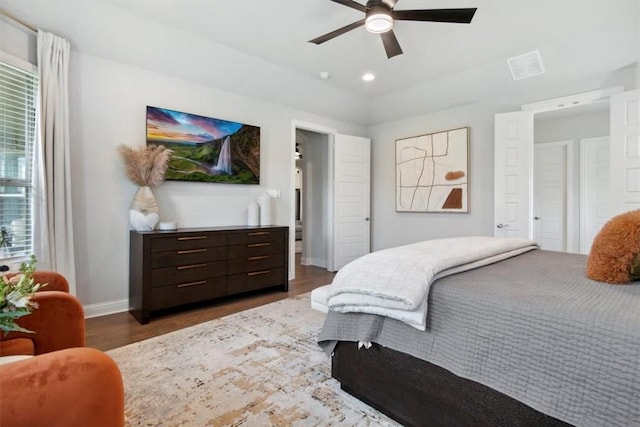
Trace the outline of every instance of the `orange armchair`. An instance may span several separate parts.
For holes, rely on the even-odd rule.
[[[39,307],[30,314],[17,320],[19,325],[36,333],[12,332],[5,336],[0,332],[0,356],[13,355],[34,355],[23,360],[0,364],[0,426],[58,426],[70,427],[74,426],[119,427],[124,426],[124,387],[120,371],[114,361],[102,351],[85,347],[85,326],[83,309],[78,299],[68,293],[68,283],[60,274],[49,272],[34,272],[34,279],[39,283],[50,284],[35,294],[33,300],[38,302]]]
[[[33,276],[36,283],[48,283],[40,291],[35,293],[32,300],[38,303],[39,308],[35,309],[32,313],[17,320],[17,324],[35,333],[12,332],[6,335],[0,333],[0,356],[15,355],[37,355],[67,348],[85,346],[85,327],[83,306],[75,296],[68,294],[69,288],[67,280],[61,274],[47,271],[35,271]]]
[[[84,347],[61,350],[6,364],[0,366],[0,425],[14,427],[51,426],[70,427],[76,426],[109,427],[124,427],[124,389],[120,372],[114,361],[104,353],[98,350]]]

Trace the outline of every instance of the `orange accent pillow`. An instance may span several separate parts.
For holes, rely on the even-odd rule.
[[[587,277],[594,280],[614,284],[624,284],[640,279],[640,209],[616,216],[606,223],[594,239],[588,259],[587,268]]]

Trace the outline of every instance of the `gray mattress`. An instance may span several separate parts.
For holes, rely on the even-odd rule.
[[[481,383],[516,399],[544,413],[577,426],[640,426],[640,282],[629,285],[609,285],[589,280],[585,276],[586,256],[535,250],[495,264],[440,279],[431,286],[426,333],[394,320],[369,314],[329,312],[319,338],[320,345],[330,354],[337,341],[370,341],[436,364],[461,377]]]

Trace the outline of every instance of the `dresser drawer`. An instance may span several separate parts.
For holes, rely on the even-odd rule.
[[[151,257],[151,268],[179,265],[185,265],[212,261],[225,260],[227,257],[227,248],[223,246],[221,247],[210,247],[156,252],[152,252]]]
[[[277,241],[275,242],[249,243],[241,245],[237,245],[229,246],[229,250],[228,255],[229,259],[236,257],[240,257],[244,258],[248,257],[279,253],[283,253],[285,241]]]
[[[228,274],[232,275],[240,273],[250,272],[266,270],[284,266],[284,254],[280,252],[271,254],[249,256],[230,258],[228,261]]]
[[[185,284],[173,285],[151,288],[149,292],[150,304],[150,310],[155,310],[177,306],[206,300],[223,296],[227,294],[227,282],[226,277],[216,277]]]
[[[142,324],[148,323],[153,312],[159,310],[265,288],[277,288],[283,291],[288,291],[288,262],[289,228],[276,226],[254,227],[224,227],[183,228],[172,231],[130,231],[129,294],[129,312]]]
[[[160,237],[151,239],[151,251],[153,252],[175,250],[185,250],[212,247],[225,246],[227,243],[227,234],[223,233],[212,233],[203,232],[199,233],[183,233],[178,235],[167,237]]]
[[[228,276],[228,293],[232,294],[282,285],[284,285],[284,268],[277,268],[273,269],[263,270]]]
[[[234,244],[243,244],[267,242],[281,241],[284,240],[284,231],[281,229],[264,229],[262,230],[249,230],[241,232],[235,232],[229,236],[230,243]]]
[[[216,261],[212,262],[207,262],[152,269],[150,273],[150,287],[155,287],[173,284],[178,285],[198,281],[209,278],[223,276],[227,274],[227,265],[226,261]]]

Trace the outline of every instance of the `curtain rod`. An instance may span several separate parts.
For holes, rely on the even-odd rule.
[[[34,26],[20,19],[14,15],[4,9],[0,8],[0,15],[3,15],[24,27],[35,33],[37,33],[38,29]]]

